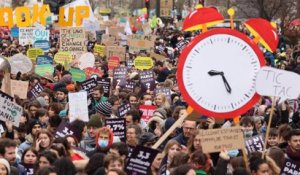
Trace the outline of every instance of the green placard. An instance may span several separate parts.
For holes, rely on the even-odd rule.
[[[72,81],[77,82],[75,81],[81,82],[86,80],[86,76],[84,71],[79,69],[72,68],[69,70],[72,75]]]
[[[37,65],[35,68],[35,72],[37,75],[44,76],[48,74],[48,75],[52,75],[54,71],[54,69],[53,65],[49,64],[44,64],[42,65]]]

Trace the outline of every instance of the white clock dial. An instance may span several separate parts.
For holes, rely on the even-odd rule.
[[[242,107],[256,94],[255,87],[255,81],[257,73],[261,66],[261,64],[257,55],[251,46],[241,38],[228,34],[213,34],[201,40],[191,48],[190,52],[187,54],[186,59],[182,68],[182,79],[187,92],[194,102],[196,103],[206,110],[222,113],[233,111]]]

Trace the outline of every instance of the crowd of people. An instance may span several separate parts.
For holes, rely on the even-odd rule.
[[[188,105],[182,96],[177,84],[176,75],[176,66],[181,52],[176,47],[177,43],[184,39],[189,40],[196,36],[200,32],[185,32],[178,30],[175,24],[171,23],[163,27],[157,26],[153,31],[153,35],[157,36],[155,43],[155,52],[165,57],[165,60],[157,60],[153,57],[154,64],[153,71],[155,75],[156,88],[166,87],[172,91],[170,97],[163,93],[155,93],[151,91],[142,91],[138,70],[133,67],[129,68],[126,61],[119,64],[123,67],[128,67],[128,74],[127,79],[137,83],[132,91],[119,86],[111,87],[109,96],[104,96],[104,88],[100,85],[94,88],[92,94],[88,96],[89,121],[85,122],[81,120],[69,121],[68,93],[81,91],[80,82],[72,82],[72,75],[63,65],[55,63],[55,70],[52,76],[38,76],[32,72],[24,74],[11,75],[11,79],[25,81],[29,81],[29,91],[38,83],[45,89],[35,98],[21,99],[17,96],[13,97],[15,102],[23,107],[23,113],[20,119],[19,127],[15,127],[11,121],[1,121],[2,128],[0,143],[0,175],[73,175],[77,174],[94,175],[126,175],[125,167],[130,153],[138,145],[151,148],[162,135],[181,117],[185,116]],[[299,98],[276,104],[275,109],[271,123],[270,136],[267,142],[266,156],[262,159],[261,152],[248,152],[246,162],[241,150],[223,150],[217,153],[203,153],[201,145],[201,138],[198,133],[199,129],[213,129],[222,127],[223,123],[216,122],[215,118],[208,116],[206,120],[196,121],[186,120],[171,133],[157,149],[159,152],[152,163],[149,175],[165,174],[180,175],[279,175],[283,167],[286,157],[300,164],[300,111]],[[241,117],[240,122],[245,139],[265,133],[271,112],[271,97],[261,97],[260,101]],[[282,41],[275,53],[265,52],[265,58],[268,65],[300,74],[300,46],[289,46]],[[124,104],[130,104],[130,110],[125,113],[126,125],[126,140],[121,141],[105,124],[105,119],[118,117],[118,108]],[[23,46],[19,44],[18,39],[11,37],[9,33],[2,34],[0,46],[0,54],[4,57],[10,57],[19,53],[26,55],[29,45]],[[87,50],[96,56],[94,68],[101,70],[104,77],[112,77],[108,67],[108,58],[92,51],[94,46],[101,43],[95,39],[87,42]],[[77,132],[75,134],[62,137],[55,137],[57,128],[64,121]],[[51,48],[45,54],[53,58],[59,50],[59,36],[53,32],[50,37]],[[141,118],[143,114],[139,109],[139,105],[153,105],[157,107],[147,124]],[[149,56],[150,53],[141,52],[129,53],[128,46],[126,56],[129,61],[138,56]],[[167,166],[166,171],[162,172],[162,166],[165,162]],[[237,124],[231,120],[225,120],[232,126]],[[242,28],[242,32],[247,32]]]

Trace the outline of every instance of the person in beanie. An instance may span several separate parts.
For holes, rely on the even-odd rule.
[[[94,150],[96,146],[96,137],[99,132],[100,129],[103,125],[102,121],[100,117],[100,115],[95,114],[93,115],[92,115],[88,123],[87,122],[88,133],[86,137],[82,139],[82,140],[79,145],[80,147],[89,152]]]
[[[96,113],[100,114],[103,119],[108,118],[110,118],[112,111],[112,105],[108,102],[99,102],[99,104],[95,107]]]

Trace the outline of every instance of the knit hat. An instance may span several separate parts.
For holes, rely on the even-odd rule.
[[[29,121],[29,125],[27,133],[29,134],[32,133],[32,130],[35,125],[39,125],[42,126],[42,124],[37,120],[33,119]]]
[[[167,114],[166,110],[162,108],[159,108],[155,110],[153,114],[153,116],[157,116],[163,118],[161,119],[166,119],[167,118]]]
[[[95,108],[96,112],[97,112],[103,115],[103,116],[110,117],[112,109],[112,105],[108,102],[100,102]]]
[[[99,115],[92,115],[90,119],[87,124],[87,127],[94,127],[99,128],[103,126],[102,120],[101,120]]]
[[[152,142],[156,141],[156,140],[158,137],[152,133],[150,132],[146,132],[143,134],[142,135],[139,140],[139,145],[143,145],[148,142]]]
[[[36,100],[40,103],[41,107],[44,107],[48,105],[46,101],[43,97],[37,97]]]
[[[4,165],[8,172],[9,175],[10,173],[10,167],[9,162],[5,159],[4,158],[0,158],[0,164]]]
[[[72,81],[72,75],[70,74],[66,74],[62,77],[61,82],[67,83],[65,84],[70,84]]]

